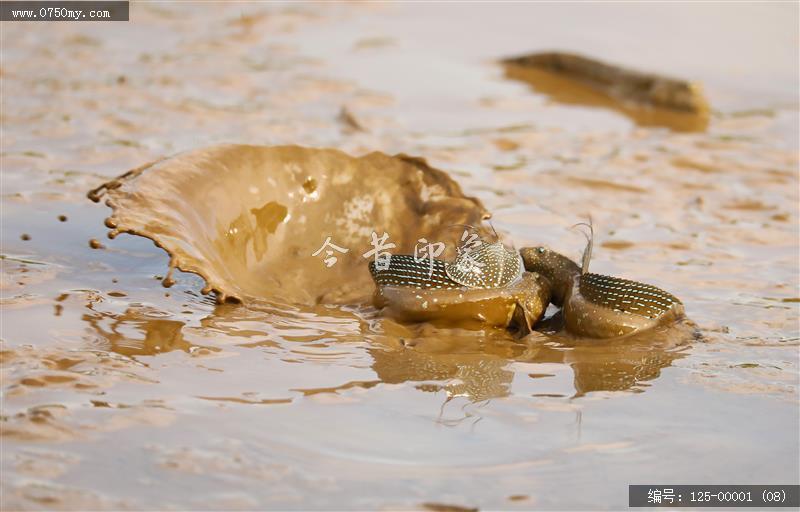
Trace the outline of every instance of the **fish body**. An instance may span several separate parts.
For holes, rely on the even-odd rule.
[[[567,258],[545,247],[524,248],[520,251],[526,270],[542,274],[552,284],[551,301],[562,309],[566,330],[574,335],[591,338],[609,338],[623,336],[674,323],[685,315],[684,307],[680,300],[671,294],[652,285],[615,277],[585,272],[585,263],[583,268]]]
[[[548,283],[537,274],[525,272],[519,255],[498,243],[483,244],[474,251],[462,254],[452,262],[426,258],[420,259],[410,255],[392,255],[387,266],[381,269],[374,261],[368,265],[377,288],[374,302],[388,315],[404,321],[420,322],[425,321],[464,328],[501,327],[513,326],[522,334],[528,334],[545,311],[550,299]]]
[[[411,322],[429,322],[443,326],[470,329],[481,329],[487,327],[507,328],[511,327],[522,335],[528,334],[541,317],[549,304],[549,288],[545,280],[536,273],[526,273],[514,284],[507,287],[490,289],[461,287],[445,289],[392,286],[379,287],[375,300],[376,306],[380,307],[386,315],[402,321]]]
[[[672,323],[684,316],[684,307],[680,300],[667,292],[651,285],[629,280],[597,274],[589,273],[575,276],[563,308],[563,313],[566,329],[576,335],[593,338],[608,338],[622,336]]]

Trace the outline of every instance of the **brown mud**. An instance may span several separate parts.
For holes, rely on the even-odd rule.
[[[419,238],[441,240],[455,237],[454,226],[479,224],[490,216],[478,199],[465,197],[457,183],[442,171],[429,167],[423,159],[374,153],[356,159],[341,152],[292,146],[274,147],[229,145],[196,150],[134,169],[90,191],[89,198],[96,202],[104,199],[114,212],[106,221],[111,239],[123,232],[147,237],[169,254],[170,267],[163,284],[168,285],[174,269],[197,274],[205,280],[204,293],[214,293],[219,301],[280,297],[291,302],[305,303],[354,304],[369,302],[374,287],[367,266],[372,234],[390,234],[394,253],[412,253]],[[329,240],[343,251],[335,250],[336,261],[329,266],[313,254]],[[448,255],[456,253],[451,243]]]
[[[132,3],[130,23],[2,23],[2,237],[0,378],[2,382],[0,484],[3,510],[302,509],[532,509],[626,508],[628,484],[641,482],[794,483],[798,480],[798,347],[800,340],[797,5],[632,4],[507,4],[502,10],[482,4],[199,4]],[[242,304],[217,304],[198,275],[174,271],[170,289],[160,286],[170,267],[164,252],[142,237],[120,235],[96,251],[86,241],[101,239],[109,209],[86,200],[86,192],[148,161],[167,168],[199,148],[216,147],[224,162],[239,162],[250,150],[228,154],[231,145],[312,147],[349,170],[372,160],[417,173],[415,163],[373,153],[417,155],[459,184],[444,195],[477,197],[506,241],[519,247],[543,244],[578,259],[584,238],[568,228],[591,213],[596,231],[592,271],[655,284],[681,299],[702,337],[682,344],[670,333],[597,344],[541,332],[522,343],[500,330],[469,330],[396,322],[367,305],[317,303],[318,293],[351,293],[311,283],[309,292]],[[499,58],[558,47],[620,65],[701,83],[712,110],[705,131],[677,131],[643,123],[612,109],[565,102],[505,77]],[[259,210],[271,201],[303,210],[307,189],[289,182],[296,198],[249,200],[242,184],[225,184],[236,197],[221,205],[213,190],[192,200],[204,206],[190,219],[192,247],[214,246],[239,213],[257,208],[263,225],[277,225],[266,241],[293,242],[278,207]],[[233,240],[232,258],[259,265],[254,244]],[[268,286],[260,274],[245,274],[241,290],[224,289],[231,296]],[[317,256],[315,276],[345,269],[343,257],[330,269]],[[413,240],[415,226],[400,225],[390,239]],[[190,211],[175,203],[175,210],[153,205],[160,214],[187,216]],[[309,258],[324,239],[300,251]],[[174,178],[170,186],[202,189]],[[181,194],[152,190],[166,201]],[[189,231],[163,238],[178,244]]]

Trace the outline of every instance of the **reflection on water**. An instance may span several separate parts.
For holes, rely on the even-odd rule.
[[[644,391],[646,382],[658,378],[661,370],[684,356],[694,328],[681,325],[661,331],[619,340],[603,341],[579,341],[559,335],[534,333],[519,341],[501,329],[481,331],[441,328],[426,324],[404,325],[380,317],[372,308],[359,308],[349,311],[318,307],[299,307],[273,303],[261,303],[248,307],[232,304],[217,305],[213,314],[199,321],[206,338],[233,340],[238,347],[262,350],[290,361],[322,361],[347,363],[356,353],[355,344],[364,345],[377,380],[351,381],[335,386],[307,388],[292,385],[285,391],[297,391],[307,396],[322,393],[334,393],[356,387],[368,389],[378,384],[415,383],[417,389],[427,392],[445,392],[448,397],[463,397],[475,402],[509,395],[515,373],[513,363],[544,363],[568,365],[574,374],[572,396],[582,396],[591,391]],[[185,322],[168,318],[165,313],[151,307],[128,307],[122,314],[93,310],[82,318],[92,330],[92,346],[128,356],[150,356],[175,350],[193,353],[221,350],[188,341],[183,334]]]
[[[92,344],[97,348],[114,352],[127,356],[150,356],[175,350],[190,352],[201,348],[186,341],[182,332],[185,322],[162,317],[163,313],[151,308],[139,307],[131,307],[121,314],[97,311],[90,306],[91,312],[81,317],[92,330]]]
[[[671,365],[674,360],[685,356],[686,344],[692,338],[690,330],[678,326],[666,331],[628,339],[577,344],[573,340],[536,333],[518,342],[499,335],[494,339],[469,332],[454,333],[443,330],[434,333],[428,332],[426,337],[403,342],[397,349],[368,349],[374,360],[372,368],[384,382],[391,383],[410,381],[420,383],[416,388],[426,391],[446,391],[449,396],[461,396],[477,401],[509,395],[514,373],[509,367],[512,362],[569,364],[574,374],[574,396],[580,396],[593,391],[644,391],[642,383],[658,378],[662,369]]]
[[[468,353],[429,352],[418,346],[404,346],[398,350],[369,349],[374,361],[371,367],[382,381],[391,384],[406,382],[415,382],[418,390],[431,392],[445,391],[448,397],[465,397],[475,402],[508,395],[514,372],[505,369],[511,360],[489,353]]]
[[[691,333],[681,332],[684,338],[661,344],[650,335],[628,340],[573,347],[571,351],[564,352],[562,362],[570,365],[574,373],[574,384],[577,397],[595,391],[631,391],[642,392],[648,386],[647,382],[657,379],[661,375],[661,370],[672,365],[675,360],[685,357],[688,347],[680,345],[687,342]]]

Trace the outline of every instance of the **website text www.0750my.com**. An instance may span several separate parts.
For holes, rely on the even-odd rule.
[[[63,0],[48,1],[34,0],[1,0],[0,5],[0,21],[64,21],[68,22],[83,21],[129,21],[129,2],[125,0],[93,0],[85,1]]]
[[[108,10],[90,10],[86,11],[80,10],[75,10],[59,7],[43,7],[38,9],[24,10],[23,9],[11,11],[12,18],[22,21],[27,20],[51,19],[78,20],[87,18],[100,20],[105,19],[111,19],[111,12]]]

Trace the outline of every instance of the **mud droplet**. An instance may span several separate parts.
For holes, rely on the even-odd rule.
[[[338,121],[342,123],[345,133],[361,132],[365,132],[366,131],[362,124],[358,121],[351,111],[344,106],[342,106],[339,113],[338,117]]]
[[[162,284],[165,288],[169,288],[173,286],[175,283],[175,281],[172,276],[174,270],[174,266],[170,266],[166,276],[162,279]]]
[[[62,214],[58,216],[58,220],[61,222],[66,222],[68,220],[67,216]]]
[[[101,242],[96,239],[93,238],[89,240],[89,247],[93,249],[104,249],[105,247]]]
[[[316,191],[317,187],[317,181],[310,177],[308,178],[307,178],[303,184],[303,187],[307,194],[311,194]]]
[[[21,233],[20,239],[24,241],[28,241],[32,239],[31,238],[29,234],[25,233],[23,233],[22,235]]]

